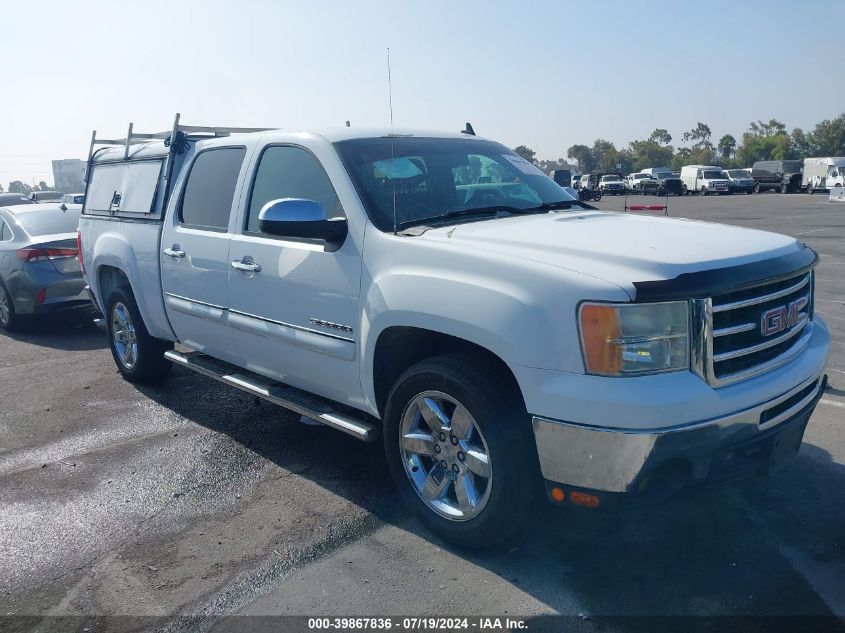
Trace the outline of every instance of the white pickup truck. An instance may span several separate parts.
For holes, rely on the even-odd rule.
[[[815,251],[788,236],[709,223],[603,212],[578,202],[539,170],[503,145],[465,133],[346,129],[316,132],[266,131],[187,127],[175,124],[169,134],[127,136],[91,153],[79,250],[91,293],[105,316],[114,361],[127,381],[161,382],[173,362],[369,442],[382,435],[389,468],[403,498],[437,534],[464,545],[499,543],[516,529],[538,490],[555,504],[593,508],[652,502],[688,488],[765,472],[797,452],[812,411],[825,388],[829,331],[813,310]]]

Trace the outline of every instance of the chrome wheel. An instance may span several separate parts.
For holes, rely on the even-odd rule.
[[[400,433],[400,452],[405,471],[415,491],[425,504],[436,513],[450,520],[463,521],[476,517],[488,503],[492,486],[492,469],[487,444],[476,421],[464,406],[447,394],[435,391],[427,391],[414,396],[402,415]]]
[[[10,321],[11,315],[10,300],[4,287],[0,286],[0,324],[6,326]]]
[[[123,303],[117,301],[112,308],[111,319],[112,343],[119,359],[124,368],[128,370],[133,369],[137,362],[138,352],[137,334],[128,309]]]

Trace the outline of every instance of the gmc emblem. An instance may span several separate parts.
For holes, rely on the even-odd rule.
[[[765,337],[773,335],[792,327],[798,323],[801,316],[800,312],[808,303],[808,297],[804,296],[792,302],[785,306],[781,306],[768,310],[761,315],[761,334]]]

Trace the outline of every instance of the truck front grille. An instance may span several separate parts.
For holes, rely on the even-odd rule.
[[[783,364],[804,347],[809,338],[813,313],[813,273],[808,272],[783,280],[711,298],[710,341],[708,359],[708,375],[712,382],[722,384],[743,379]]]

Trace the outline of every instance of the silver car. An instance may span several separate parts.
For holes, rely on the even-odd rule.
[[[76,231],[80,213],[79,209],[63,209],[56,203],[0,207],[0,327],[10,331],[20,326],[23,320],[34,315],[60,310],[91,306],[77,255]]]

